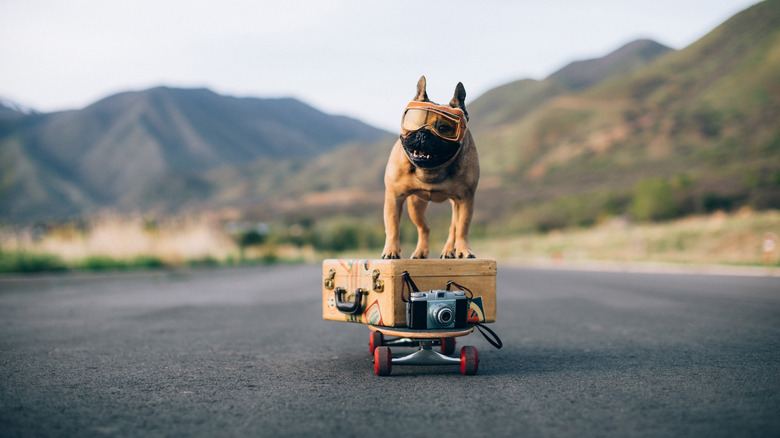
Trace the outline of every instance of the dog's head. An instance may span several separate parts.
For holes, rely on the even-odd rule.
[[[414,166],[424,169],[431,169],[447,165],[454,161],[462,147],[467,128],[468,114],[465,107],[466,92],[461,82],[457,84],[453,98],[448,105],[439,105],[429,101],[426,90],[426,80],[423,75],[417,83],[417,93],[413,101],[407,107],[403,115],[400,139],[407,157]]]

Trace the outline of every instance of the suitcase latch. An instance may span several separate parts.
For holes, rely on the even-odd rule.
[[[328,275],[328,277],[324,279],[324,287],[328,290],[333,290],[335,286],[335,277],[336,273],[335,269],[330,269]]]
[[[384,290],[384,281],[380,279],[379,280],[380,272],[378,269],[374,269],[372,274],[373,284],[373,290],[376,292],[383,292]]]

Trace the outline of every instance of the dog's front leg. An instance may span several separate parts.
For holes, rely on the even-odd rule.
[[[455,200],[454,204],[457,210],[457,224],[455,236],[455,258],[475,258],[470,246],[469,239],[469,231],[474,209],[474,198],[472,196],[461,200]]]
[[[473,196],[465,199],[451,199],[453,216],[448,239],[442,254],[442,258],[476,258],[470,247],[469,238],[469,229],[473,214]]]
[[[409,215],[412,221],[417,226],[418,238],[417,246],[411,257],[413,259],[424,259],[428,258],[429,252],[429,235],[430,229],[425,216],[426,208],[427,210],[428,200],[413,195],[408,198]]]
[[[450,199],[451,204],[452,208],[452,217],[447,240],[443,249],[440,256],[443,259],[455,258],[455,240],[458,222],[458,212],[455,199]]]
[[[407,196],[397,196],[391,193],[386,192],[384,206],[384,219],[386,238],[385,246],[382,253],[381,259],[400,259],[400,219],[403,208],[403,204]]]

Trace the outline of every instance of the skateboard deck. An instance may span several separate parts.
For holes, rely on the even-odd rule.
[[[461,329],[436,329],[418,330],[401,327],[391,327],[368,325],[371,331],[384,333],[384,335],[415,339],[435,339],[465,336],[473,332],[474,327],[470,327]]]

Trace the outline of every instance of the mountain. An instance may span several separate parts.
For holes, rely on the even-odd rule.
[[[27,107],[17,103],[9,99],[4,98],[0,96],[0,120],[16,119],[26,115],[35,114],[39,113],[35,110]]]
[[[698,41],[680,51],[668,51],[651,42],[634,42],[599,60],[571,64],[542,81],[528,80],[518,81],[487,92],[469,107],[483,172],[482,197],[490,216],[508,223],[546,224],[544,228],[590,223],[605,215],[631,213],[640,218],[637,198],[649,181],[670,192],[672,207],[666,215],[702,212],[748,205],[757,208],[780,208],[780,69],[780,0],[761,2],[728,20]],[[623,63],[611,64],[616,59],[623,59]],[[649,48],[649,56],[641,55]]]
[[[676,51],[649,40],[633,41],[602,57],[570,63],[542,80],[523,79],[499,86],[468,103],[471,130],[479,150],[481,171],[473,230],[474,234],[542,230],[588,224],[617,215],[643,220],[742,207],[780,208],[780,45],[780,0],[767,0],[742,11],[688,47]],[[8,107],[0,113],[0,216],[6,221],[77,215],[107,206],[125,209],[179,211],[183,209],[233,207],[256,219],[311,222],[329,217],[368,218],[381,226],[382,173],[395,136],[346,118],[329,116],[293,99],[245,99],[218,95],[210,91],[158,88],[112,96],[81,110],[49,114],[26,114]],[[445,204],[428,208],[433,228],[447,229],[450,211]]]
[[[668,47],[654,41],[646,39],[640,39],[627,44],[604,57],[573,62],[552,74],[548,78],[561,84],[571,91],[581,90],[589,87],[608,78],[624,74],[628,74],[641,68],[656,58],[672,50]]]
[[[207,89],[180,89],[160,87],[147,90],[122,93],[108,97],[83,109],[47,114],[24,114],[8,108],[0,126],[0,210],[5,218],[25,218],[66,216],[105,206],[142,206],[146,202],[166,203],[166,194],[181,205],[179,194],[207,200],[213,190],[202,176],[205,172],[225,166],[240,165],[264,158],[279,160],[317,156],[349,143],[371,143],[387,133],[346,117],[327,115],[295,99],[264,99],[221,96]]]
[[[503,202],[518,197],[518,188],[528,183],[512,177],[512,169],[518,166],[516,154],[523,153],[523,148],[513,144],[514,128],[522,129],[547,102],[577,93],[582,85],[571,85],[568,78],[587,77],[592,86],[640,70],[671,49],[649,40],[639,40],[628,44],[601,58],[571,63],[542,80],[523,79],[493,89],[467,104],[471,117],[470,126],[478,143],[483,178],[480,191],[482,208],[477,219],[483,222],[502,222],[507,214],[498,215],[510,205],[516,207],[515,201]],[[352,208],[351,216],[369,215],[380,220],[383,196],[382,174],[392,142],[391,137],[383,145],[380,154],[365,154],[361,159],[362,166],[356,170],[349,160],[337,159],[331,154],[323,156],[300,170],[304,178],[297,178],[294,186],[287,184],[288,198],[295,193],[309,193],[295,203],[279,202],[257,214],[267,220],[270,211],[281,212],[283,217],[320,217],[344,212],[346,208]],[[449,209],[432,206],[429,210],[429,216],[441,216],[436,219],[446,224]],[[521,194],[517,202],[526,203],[526,199]],[[564,192],[570,189],[562,186],[559,191]],[[328,198],[331,202],[314,202]],[[350,196],[358,200],[348,202]]]
[[[545,102],[555,97],[584,89],[610,78],[631,73],[640,69],[656,58],[673,50],[661,44],[650,40],[637,40],[627,44],[603,57],[573,62],[553,73],[543,80],[523,79],[490,90],[469,105],[470,110],[481,115],[472,126],[473,130],[486,129],[503,124],[516,122]]]

